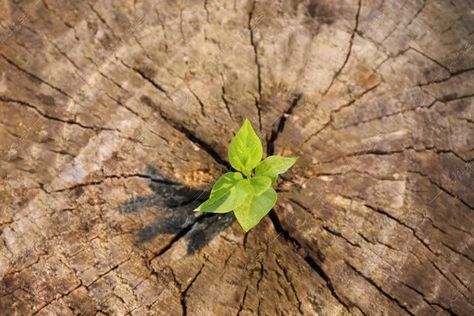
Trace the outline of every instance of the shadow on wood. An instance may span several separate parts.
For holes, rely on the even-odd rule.
[[[222,214],[216,214],[193,212],[196,207],[207,199],[209,195],[208,191],[197,190],[187,187],[182,184],[161,176],[153,166],[147,165],[145,171],[148,176],[150,176],[149,186],[155,193],[141,196],[131,198],[120,207],[117,210],[124,213],[135,213],[144,211],[148,208],[156,207],[163,211],[160,214],[153,222],[143,227],[137,234],[137,242],[142,243],[151,240],[161,234],[177,234],[184,237],[187,242],[188,250],[188,254],[192,254],[202,248],[227,227],[236,220],[232,213]]]

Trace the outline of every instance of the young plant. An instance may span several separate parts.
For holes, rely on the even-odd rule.
[[[225,213],[233,211],[240,225],[246,232],[258,224],[261,220],[275,205],[277,198],[276,192],[272,187],[280,174],[285,172],[296,162],[297,157],[270,156],[262,161],[263,149],[261,142],[247,118],[238,132],[231,141],[228,150],[228,158],[232,167],[239,172],[227,172],[218,179],[212,188],[209,199],[200,205],[195,211],[210,213]]]

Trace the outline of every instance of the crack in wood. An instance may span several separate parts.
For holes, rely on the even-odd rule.
[[[105,19],[98,11],[90,2],[86,2],[88,6],[91,10],[101,22],[104,25],[111,31],[112,35],[116,38],[120,38],[120,37],[116,35],[114,29],[109,25]]]
[[[315,260],[311,257],[307,255],[304,259],[314,272],[318,274],[325,282],[327,287],[329,290],[331,294],[341,306],[343,306],[345,310],[349,312],[351,308],[351,303],[349,303],[345,302],[346,299],[341,298],[339,294],[337,292],[331,279],[327,274],[322,268],[321,266],[317,264]]]
[[[472,305],[473,305],[470,301],[470,297],[467,296],[459,289],[439,266],[432,260],[430,258],[426,258],[431,264],[447,282],[463,296],[466,300],[466,301]]]
[[[474,69],[474,67],[470,67],[470,68],[463,69],[456,71],[450,71],[450,72],[449,76],[444,78],[438,79],[431,81],[426,82],[419,85],[421,87],[427,86],[435,84],[438,84],[449,81],[450,80],[461,74],[462,74],[473,71]]]
[[[469,261],[474,264],[474,259],[470,258],[469,255],[462,252],[449,245],[446,242],[442,241],[441,242],[445,247],[449,249],[453,252],[463,257]]]
[[[465,206],[469,209],[472,210],[474,209],[474,206],[471,205],[459,195],[452,193],[442,186],[433,180],[428,175],[416,170],[410,170],[407,172],[414,174],[416,174],[426,179],[433,185],[451,197],[459,201]]]
[[[74,125],[78,126],[84,129],[93,130],[96,132],[99,131],[109,131],[120,132],[120,130],[114,128],[110,128],[93,126],[85,125],[76,121],[72,119],[65,119],[52,116],[40,110],[39,108],[32,104],[21,100],[16,100],[8,97],[0,96],[0,101],[7,103],[19,104],[25,106],[45,118],[51,120],[67,124]]]
[[[349,42],[349,46],[344,60],[342,64],[335,73],[332,78],[328,86],[324,91],[321,98],[322,100],[326,96],[329,91],[338,77],[341,73],[345,67],[351,55],[352,51],[353,43],[355,36],[358,32],[359,18],[362,5],[362,0],[358,0],[358,6],[355,18],[355,24]]]
[[[166,98],[172,102],[173,102],[172,98],[170,97],[168,92],[159,84],[146,74],[143,70],[127,64],[120,59],[117,58],[121,64],[137,73],[142,78],[148,82],[154,87],[161,93],[165,95]]]
[[[303,94],[298,94],[291,103],[288,109],[282,114],[277,122],[278,122],[277,127],[273,129],[269,139],[268,138],[267,145],[267,155],[269,156],[274,154],[274,149],[275,143],[277,139],[284,130],[287,120],[293,113],[300,103],[303,97]]]
[[[79,105],[83,105],[82,104],[78,102],[69,94],[63,90],[46,81],[38,76],[27,70],[23,68],[18,65],[13,61],[7,57],[2,53],[0,53],[0,56],[9,64],[21,72],[24,73],[35,80],[40,82],[46,85],[56,91],[72,100],[72,101],[78,103]]]
[[[334,120],[334,114],[338,113],[339,112],[344,108],[346,108],[350,106],[360,99],[368,93],[375,90],[381,83],[382,82],[377,82],[374,86],[370,87],[358,95],[350,101],[337,108],[329,112],[329,118],[325,124],[319,129],[313,133],[303,141],[303,146],[307,143],[313,138],[317,136],[317,135],[328,127],[331,126]]]
[[[454,156],[465,163],[470,163],[471,161],[465,159],[455,152],[451,150],[447,149],[439,149],[433,146],[429,147],[421,148],[416,148],[412,146],[407,146],[402,149],[398,150],[388,150],[372,149],[362,150],[332,159],[328,160],[322,160],[318,161],[318,164],[328,164],[336,162],[343,159],[351,158],[368,155],[381,156],[387,156],[406,153],[406,152],[425,153],[446,154],[450,154]],[[384,180],[390,180],[388,179],[381,179]]]
[[[256,106],[257,110],[259,126],[260,132],[262,129],[262,117],[261,112],[262,90],[261,66],[259,60],[258,49],[256,41],[255,43],[254,27],[250,24],[252,23],[253,15],[255,10],[256,0],[252,0],[252,6],[249,13],[248,20],[248,25],[247,25],[250,35],[250,42],[253,48],[254,52],[254,60],[256,65],[257,75],[257,83],[258,99],[255,99]]]
[[[188,87],[188,89],[196,100],[197,100],[199,105],[200,105],[201,115],[204,117],[206,117],[205,108],[205,106],[201,99],[198,96],[192,89]]]
[[[227,169],[230,169],[230,164],[226,160],[222,159],[220,155],[216,152],[212,145],[209,144],[200,138],[196,135],[190,130],[182,124],[174,120],[167,115],[157,106],[153,102],[149,97],[143,96],[140,99],[141,101],[155,110],[158,114],[168,125],[182,134],[189,140],[193,143],[198,145],[201,148],[212,158],[219,164],[223,166]]]
[[[236,316],[239,316],[244,309],[245,303],[246,298],[248,290],[248,284],[245,288],[244,293],[242,299],[239,304],[239,308],[237,312]]]
[[[436,312],[438,311],[432,306],[434,306],[438,307],[447,312],[451,315],[456,315],[456,313],[455,313],[448,308],[445,307],[438,303],[431,301],[424,293],[412,286],[400,280],[398,281],[403,285],[416,293],[420,296],[421,296],[422,300]]]
[[[204,267],[204,264],[202,264],[201,267],[194,277],[191,280],[186,287],[181,293],[180,300],[182,308],[183,316],[187,315],[187,310],[186,297],[189,290],[200,275],[201,274]]]
[[[134,177],[147,179],[153,182],[169,185],[175,185],[173,186],[181,185],[180,183],[175,181],[164,178],[159,176],[146,174],[136,173],[130,174],[105,175],[98,180],[76,184],[76,185],[64,188],[53,190],[51,191],[45,190],[48,194],[74,190],[85,187],[89,186],[93,186],[102,184],[105,180],[112,179],[119,179],[117,180],[124,179],[132,178]]]
[[[298,293],[294,285],[289,276],[289,274],[288,269],[281,264],[278,259],[275,260],[281,271],[282,271],[285,278],[285,279],[290,286],[290,287],[292,290],[298,304],[298,309],[302,316],[303,314],[304,316],[304,310],[303,312],[302,305],[303,305],[299,297],[298,298]]]
[[[325,273],[321,266],[318,265],[311,256],[305,256],[307,257],[302,257],[311,269],[319,275],[326,283],[326,285],[329,290],[334,298],[348,311],[350,311],[350,305],[347,303],[338,295],[332,282],[328,275]],[[292,237],[287,231],[283,229],[279,220],[275,212],[272,210],[269,214],[276,232],[278,235],[282,235],[286,241],[300,248],[303,248],[298,240]],[[295,249],[295,248],[290,246],[290,250],[291,248],[297,256],[302,256]]]
[[[410,315],[415,316],[415,314],[410,311],[407,306],[401,302],[400,301],[399,299],[391,295],[387,292],[371,278],[365,275],[359,270],[346,260],[344,260],[344,263],[350,268],[358,275],[361,277],[375,288],[379,292],[384,296],[390,301],[393,302],[399,307],[403,310]]]
[[[227,113],[232,120],[234,119],[232,114],[229,101],[227,99],[226,94],[225,83],[225,79],[222,73],[220,73],[221,78],[222,82],[221,91],[221,98],[224,103]]]
[[[160,251],[154,254],[154,256],[149,259],[150,262],[166,253],[179,241],[191,231],[195,226],[201,222],[206,218],[207,218],[213,215],[211,214],[204,214],[198,217],[197,217],[195,221],[193,221],[175,234],[168,244],[167,244],[163,247],[162,247]]]

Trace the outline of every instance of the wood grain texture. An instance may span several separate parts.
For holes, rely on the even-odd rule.
[[[0,232],[0,315],[474,315],[473,159],[474,85],[474,3],[470,1],[341,1],[318,0],[198,1],[114,1],[0,0]],[[231,215],[194,214],[193,209],[203,201],[216,178],[228,168],[227,145],[245,117],[250,119],[263,141],[267,153],[301,157],[277,185],[279,200],[270,215],[246,235]]]

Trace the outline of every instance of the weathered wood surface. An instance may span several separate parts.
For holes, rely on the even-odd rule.
[[[474,315],[473,171],[474,73],[474,3],[470,1],[313,1],[52,1],[5,1],[1,3],[0,88],[1,211],[0,216],[0,310],[2,315],[298,315]],[[268,153],[301,156],[297,164],[278,185],[279,201],[271,215],[246,236],[231,216],[202,216],[191,211],[203,199],[214,181],[226,168],[226,145],[245,117],[249,117],[265,140]]]

